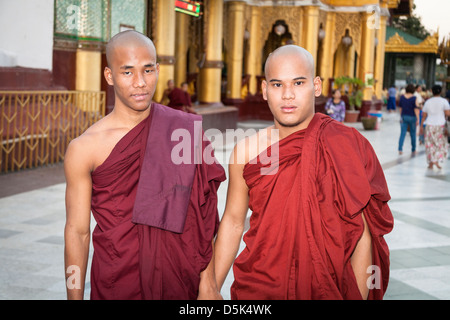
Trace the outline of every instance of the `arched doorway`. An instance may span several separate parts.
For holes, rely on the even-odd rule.
[[[267,58],[269,54],[279,47],[284,45],[293,43],[292,36],[289,30],[289,27],[285,21],[286,20],[277,20],[272,26],[272,30],[268,35],[263,48],[263,59],[262,72],[264,69],[264,65]]]
[[[356,75],[357,55],[352,37],[350,37],[348,28],[346,29],[345,34],[342,38],[334,54],[333,75],[334,79],[338,77],[343,76],[355,77]]]

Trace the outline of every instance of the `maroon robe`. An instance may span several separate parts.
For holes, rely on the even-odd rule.
[[[168,95],[169,100],[168,106],[175,109],[179,110],[183,110],[183,106],[191,106],[191,103],[189,93],[186,92],[179,88],[175,87]]]
[[[351,264],[351,256],[364,229],[361,213],[363,210],[372,238],[372,258],[375,272],[368,299],[381,299],[387,287],[389,276],[389,251],[383,235],[391,231],[393,224],[393,218],[387,202],[390,198],[382,169],[369,142],[354,129],[346,126],[324,115],[316,114],[307,129],[296,132],[278,142],[278,155],[275,148],[271,148],[244,166],[244,177],[249,188],[249,206],[252,211],[249,231],[243,236],[246,246],[236,260],[233,268],[235,280],[231,289],[231,299],[362,299]],[[262,175],[260,169],[275,166],[269,160],[269,154],[272,160],[279,158],[276,174]]]
[[[225,180],[224,170],[220,165],[203,163],[196,164],[189,201],[181,234],[159,228],[132,222],[132,215],[141,172],[142,162],[145,154],[149,131],[153,121],[164,121],[164,119],[154,119],[155,107],[185,117],[189,115],[153,103],[150,116],[126,134],[116,145],[106,160],[92,174],[93,191],[91,209],[97,224],[93,233],[93,242],[94,250],[91,273],[91,299],[196,299],[198,292],[199,276],[209,263],[212,255],[212,241],[218,226],[217,197],[216,193],[221,181]],[[210,142],[203,142],[204,149]],[[160,180],[154,183],[165,185]],[[156,135],[160,132],[150,132]]]

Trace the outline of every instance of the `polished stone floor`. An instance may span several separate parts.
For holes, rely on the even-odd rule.
[[[416,299],[450,299],[450,163],[447,161],[442,170],[431,170],[427,168],[423,146],[419,146],[417,156],[410,156],[410,136],[406,137],[403,156],[398,156],[397,145],[400,131],[398,114],[383,113],[383,120],[380,130],[364,131],[361,123],[350,124],[359,130],[372,144],[383,167],[392,198],[389,203],[395,219],[394,231],[385,237],[391,250],[391,277],[385,299],[393,300]],[[65,289],[63,255],[63,231],[65,220],[64,195],[65,188],[62,166],[58,164],[50,167],[0,175],[0,299],[65,299]],[[233,139],[225,139],[220,143],[216,143],[216,156],[220,162],[226,164],[230,152],[234,145]],[[219,212],[223,213],[227,187],[225,182],[219,190]],[[264,127],[268,123],[257,121],[248,121],[238,125],[243,129]],[[224,298],[229,299],[229,288],[234,278],[231,271],[222,290]],[[89,282],[84,296],[89,297]]]

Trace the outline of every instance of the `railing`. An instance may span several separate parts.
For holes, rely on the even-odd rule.
[[[56,163],[63,160],[67,146],[71,140],[83,133],[88,127],[105,115],[105,92],[69,91],[0,91],[0,134],[1,138],[0,155],[0,173],[13,171]]]

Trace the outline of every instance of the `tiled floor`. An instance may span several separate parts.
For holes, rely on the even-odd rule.
[[[384,168],[392,198],[390,206],[395,218],[394,231],[385,237],[391,250],[391,277],[385,299],[450,299],[450,162],[447,162],[442,170],[427,170],[423,147],[419,147],[417,156],[412,157],[408,151],[410,147],[409,135],[405,140],[404,155],[398,157],[397,146],[399,134],[399,116],[395,114],[384,114],[381,130],[371,131],[363,131],[361,123],[347,125],[353,125],[370,140]],[[56,165],[51,167],[0,176],[0,299],[65,299],[64,267],[63,260],[63,231],[65,219],[64,198],[65,185],[61,165]],[[216,156],[222,163],[226,163],[234,143],[231,139],[225,139],[224,145],[217,144]],[[219,190],[219,212],[223,212],[227,188],[225,182]],[[231,271],[222,291],[225,298],[229,300],[229,288],[233,279]],[[247,122],[239,125],[244,129],[265,126],[265,122]],[[89,297],[89,282],[84,296]]]

